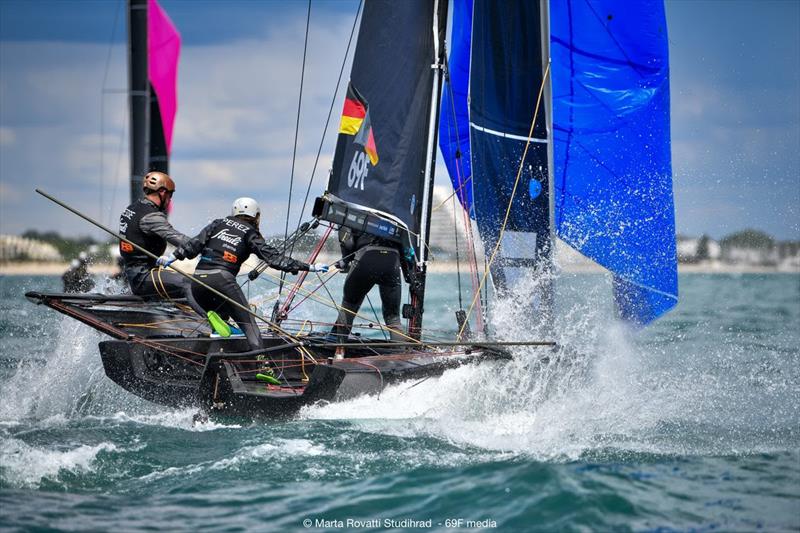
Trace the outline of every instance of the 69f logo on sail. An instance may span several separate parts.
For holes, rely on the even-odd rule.
[[[349,187],[364,190],[364,185],[369,169],[367,156],[364,152],[356,151],[353,156],[348,175],[347,182]]]
[[[348,174],[348,187],[364,190],[365,182],[369,169],[368,161],[373,167],[377,165],[379,160],[373,130],[371,124],[368,105],[366,101],[355,88],[352,83],[349,83],[341,120],[339,134],[354,136],[353,144],[361,147],[363,151],[358,150],[354,153]]]

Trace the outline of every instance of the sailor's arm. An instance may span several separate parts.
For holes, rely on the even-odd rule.
[[[296,260],[284,255],[277,249],[267,244],[261,235],[253,232],[248,239],[248,244],[251,251],[267,263],[270,267],[295,274],[299,271],[306,271],[310,270],[310,265],[304,262]]]
[[[165,214],[159,211],[159,212],[150,213],[142,217],[139,224],[141,231],[146,234],[154,234],[163,238],[169,243],[177,247],[179,247],[189,240],[189,237],[176,230],[169,222]]]
[[[219,220],[215,220],[209,224],[195,237],[187,240],[184,244],[178,247],[173,253],[177,259],[193,259],[202,251]]]

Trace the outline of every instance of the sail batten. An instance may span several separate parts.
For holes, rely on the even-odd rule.
[[[470,122],[470,127],[481,132],[500,137],[517,140],[541,143],[547,143],[550,141],[546,138],[528,137],[507,132],[499,131],[479,126],[476,124]]]

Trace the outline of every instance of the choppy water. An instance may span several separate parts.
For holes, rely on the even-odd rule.
[[[546,366],[536,362],[535,354],[522,352],[511,365],[460,368],[421,383],[390,388],[380,396],[307,409],[294,421],[242,425],[230,420],[192,427],[192,412],[155,407],[124,392],[103,376],[96,345],[100,334],[22,299],[26,289],[58,289],[58,278],[0,277],[0,529],[187,530],[376,530],[396,529],[558,531],[799,531],[800,522],[800,275],[682,275],[678,309],[635,336],[612,321],[605,277],[573,274],[561,280],[564,319],[558,340],[580,356],[576,363],[556,358]],[[452,329],[454,275],[432,275],[426,320],[433,328]],[[494,313],[508,338],[529,338],[529,322],[505,308]]]

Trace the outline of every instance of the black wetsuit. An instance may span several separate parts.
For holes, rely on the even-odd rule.
[[[269,264],[272,268],[296,274],[299,270],[309,270],[309,264],[284,256],[278,249],[267,245],[259,231],[248,221],[240,217],[229,217],[215,220],[203,229],[197,236],[175,251],[175,256],[180,259],[186,258],[190,259],[202,254],[195,271],[196,278],[245,307],[249,304],[236,280],[240,267],[251,254],[255,254]],[[245,334],[252,350],[262,348],[260,332],[254,317],[249,313],[225,300],[194,281],[191,285],[191,291],[198,304],[207,311],[215,311],[224,321],[232,317]]]
[[[156,297],[166,299],[187,297],[191,306],[197,311],[199,310],[188,293],[189,281],[176,272],[157,268],[156,261],[124,241],[120,241],[120,251],[123,262],[123,269],[133,294],[148,298]],[[143,197],[124,210],[120,218],[120,234],[132,242],[142,247],[157,256],[163,255],[168,242],[176,246],[182,246],[189,238],[174,229],[167,219],[166,214],[149,199]]]
[[[350,269],[343,286],[343,298],[338,316],[332,332],[340,340],[345,340],[350,333],[355,316],[369,291],[377,284],[380,292],[383,318],[393,340],[406,340],[400,319],[400,311],[402,291],[400,252],[395,244],[367,234],[354,232],[348,228],[342,227],[339,232],[339,237],[345,270]]]

